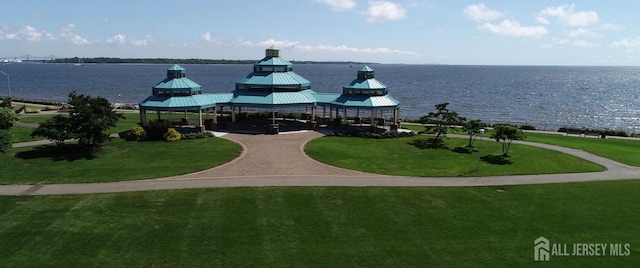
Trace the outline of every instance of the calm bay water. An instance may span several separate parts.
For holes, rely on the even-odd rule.
[[[598,128],[607,128],[632,132],[640,132],[640,67],[576,67],[554,66],[467,66],[413,65],[384,65],[372,64],[376,78],[388,86],[390,94],[401,101],[401,118],[418,118],[433,110],[436,103],[450,102],[449,108],[470,119],[478,118],[491,123],[503,122],[533,125],[540,129],[554,130],[562,126]],[[23,64],[0,64],[0,70],[10,75],[12,97],[65,101],[70,91],[96,96],[103,96],[112,102],[127,103],[137,103],[151,94],[151,87],[165,78],[168,65],[89,64],[82,67],[72,67],[67,64]],[[204,93],[217,93],[232,92],[235,82],[251,72],[252,65],[184,65],[188,77],[201,85]],[[356,78],[357,70],[362,67],[336,64],[294,65],[294,71],[311,81],[313,91],[339,94],[343,86]],[[0,76],[0,95],[7,95],[6,77]]]

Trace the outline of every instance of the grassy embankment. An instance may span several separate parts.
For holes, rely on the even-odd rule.
[[[463,187],[459,188],[421,187],[410,188],[348,187],[281,187],[227,188],[84,195],[0,197],[0,258],[4,267],[138,267],[230,267],[489,267],[636,267],[640,260],[640,197],[637,193],[640,181],[621,181],[497,187]],[[574,243],[630,243],[630,255],[622,257],[604,256],[599,257],[553,256],[548,263],[533,262],[534,240],[543,235],[554,243],[566,243],[570,254]]]

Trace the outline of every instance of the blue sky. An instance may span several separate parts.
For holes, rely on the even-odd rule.
[[[290,60],[347,61],[418,64],[526,65],[640,65],[640,21],[637,17],[640,6],[639,1],[524,1],[502,0],[471,1],[449,0],[282,0],[260,1],[238,0],[179,1],[149,0],[76,1],[68,0],[51,1],[22,0],[4,2],[0,11],[0,59],[24,56],[87,57],[101,57],[243,59],[255,60],[263,57],[265,48],[273,45],[281,49],[283,57]]]

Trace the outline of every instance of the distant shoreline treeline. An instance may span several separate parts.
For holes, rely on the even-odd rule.
[[[81,58],[76,57],[72,58],[65,58],[42,61],[45,63],[63,63],[76,64],[80,63],[87,64],[120,64],[124,63],[131,64],[254,64],[257,60],[238,60],[216,59],[182,59],[160,58],[119,58],[103,57]],[[295,64],[368,64],[372,64],[370,63],[342,61],[290,61]]]

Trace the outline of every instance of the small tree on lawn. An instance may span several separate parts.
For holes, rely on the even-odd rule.
[[[11,148],[12,144],[12,139],[9,131],[12,126],[13,128],[13,124],[20,119],[20,116],[14,112],[11,108],[1,107],[0,110],[0,152],[5,152],[9,148]]]
[[[436,146],[442,143],[441,138],[446,136],[448,129],[452,129],[455,125],[459,125],[463,123],[466,119],[458,115],[458,113],[454,111],[451,111],[446,107],[450,104],[448,103],[435,104],[436,112],[431,112],[426,116],[420,118],[421,122],[426,123],[431,125],[426,127],[426,131],[433,132],[436,136],[433,142]]]
[[[469,135],[468,147],[470,148],[473,147],[472,142],[473,144],[474,137],[479,134],[480,134],[480,129],[484,128],[484,123],[479,119],[474,119],[476,120],[472,120],[465,122],[462,129]]]
[[[495,139],[502,144],[503,157],[509,157],[509,150],[511,143],[515,140],[520,140],[524,139],[524,134],[521,130],[514,126],[508,125],[496,125],[492,128],[494,129],[494,133],[491,137]]]
[[[68,109],[68,116],[58,116],[46,121],[43,125],[32,132],[33,136],[39,135],[60,143],[69,138],[77,139],[79,144],[93,150],[97,149],[109,138],[109,134],[104,132],[110,128],[115,126],[118,119],[125,117],[121,114],[117,113],[106,99],[102,97],[92,97],[81,94],[78,94],[74,91],[69,94]]]
[[[47,139],[53,141],[57,145],[62,145],[66,140],[71,139],[75,137],[71,125],[71,120],[65,115],[56,115],[52,118],[47,120],[39,125],[36,129],[32,131],[31,135],[32,137],[39,136],[45,137]]]
[[[9,108],[13,108],[12,105],[12,101],[10,97],[7,97],[3,98],[0,102],[0,107]]]
[[[104,132],[110,128],[116,126],[116,122],[125,116],[116,112],[106,98],[102,97],[92,97],[74,92],[69,93],[69,99],[68,103],[70,107],[68,113],[74,135],[78,140],[79,144],[95,149],[99,147],[109,138],[109,134]]]

